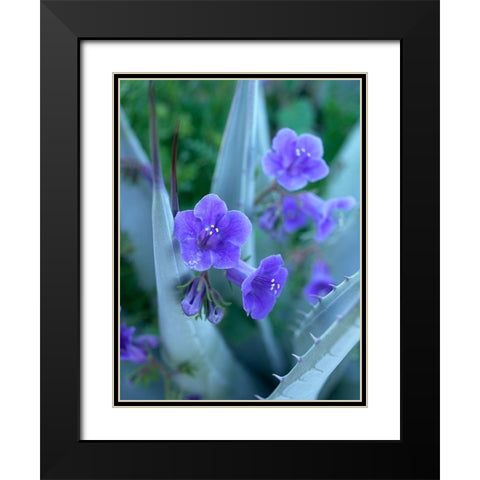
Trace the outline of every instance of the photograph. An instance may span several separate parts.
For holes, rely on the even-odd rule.
[[[112,332],[114,340],[114,401],[117,406],[188,404],[237,401],[243,405],[281,403],[366,406],[365,238],[365,151],[366,74],[271,76],[255,78],[184,75],[170,78],[138,74],[114,74],[115,155],[113,170],[115,189],[114,261],[116,286]]]

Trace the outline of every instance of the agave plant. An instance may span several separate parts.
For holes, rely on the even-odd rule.
[[[143,398],[172,399],[314,400],[328,398],[348,372],[353,372],[353,388],[344,391],[345,399],[358,399],[360,323],[360,150],[358,125],[352,130],[333,165],[341,168],[331,168],[325,160],[323,141],[311,132],[296,132],[286,125],[270,136],[262,81],[244,80],[237,83],[211,182],[210,193],[198,197],[193,208],[182,208],[181,185],[177,186],[177,158],[178,124],[175,130],[171,162],[163,159],[163,169],[170,168],[170,193],[166,188],[159,151],[155,82],[149,82],[150,159],[144,152],[130,125],[125,112],[121,112],[121,165],[124,173],[134,172],[140,180],[132,184],[122,176],[120,213],[121,235],[127,235],[132,246],[129,259],[138,276],[138,282],[146,292],[155,292],[158,318],[158,342],[147,331],[137,335],[131,325],[136,312],[122,310],[122,378],[127,379],[121,394],[126,398]],[[163,382],[151,382],[152,388],[140,387],[138,380],[163,378]],[[322,190],[321,197],[314,190],[319,184]]]

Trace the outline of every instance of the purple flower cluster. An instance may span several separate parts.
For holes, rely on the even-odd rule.
[[[316,228],[315,240],[320,243],[326,240],[334,230],[336,225],[336,219],[335,210],[349,210],[357,203],[353,197],[344,197],[327,200],[326,201],[311,192],[304,192],[296,195],[284,195],[279,205],[272,206],[266,209],[259,220],[259,227],[265,230],[272,230],[278,226],[280,220],[283,220],[283,228],[287,233],[292,233],[302,228],[307,225],[309,219],[312,220]]]
[[[308,182],[313,182],[324,178],[329,174],[329,169],[323,158],[323,145],[320,138],[310,134],[303,134],[299,136],[291,129],[285,128],[278,131],[272,142],[272,149],[265,154],[262,161],[263,170],[268,175],[275,177],[275,182],[265,192],[275,191],[280,194],[280,198],[273,204],[269,204],[259,219],[259,227],[264,230],[270,231],[273,236],[280,240],[284,239],[287,233],[292,233],[307,225],[310,218],[316,226],[315,240],[322,243],[334,230],[336,223],[335,210],[348,210],[356,204],[353,197],[338,198],[325,201],[311,192],[303,192],[296,194],[290,194],[284,191],[295,191],[306,186]]]
[[[134,363],[141,364],[146,362],[150,350],[159,347],[159,340],[157,336],[153,335],[142,335],[134,336],[135,327],[127,327],[122,323],[120,331],[120,358]]]
[[[322,297],[329,293],[333,288],[333,279],[330,275],[328,266],[323,261],[319,260],[313,265],[311,279],[304,289],[304,294],[308,301],[312,304],[316,303],[320,297]]]
[[[206,298],[206,314],[209,321],[215,324],[219,323],[224,315],[224,303],[219,293],[212,288],[208,279],[209,268],[223,269],[227,271],[227,278],[237,285],[241,287],[245,312],[258,320],[265,318],[272,309],[287,277],[287,270],[281,267],[283,261],[281,255],[275,255],[262,260],[257,270],[240,260],[241,248],[248,239],[253,229],[248,218],[240,211],[228,211],[225,203],[216,194],[208,194],[199,201],[193,210],[181,211],[175,217],[174,234],[179,242],[181,254],[186,266],[202,273],[187,285],[187,290],[181,305],[186,316],[194,316],[200,313]],[[267,285],[265,279],[268,275]]]

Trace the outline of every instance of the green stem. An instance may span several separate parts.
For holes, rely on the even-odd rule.
[[[279,187],[276,180],[273,181],[273,182],[258,194],[257,195],[254,200],[254,204],[256,205],[265,197],[270,193],[279,189]]]
[[[171,385],[170,379],[170,375],[163,365],[156,359],[153,356],[150,361],[151,365],[155,367],[161,374],[164,380],[164,384],[165,396],[166,399],[170,399]]]

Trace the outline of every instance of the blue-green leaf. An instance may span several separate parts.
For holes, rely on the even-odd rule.
[[[121,174],[120,181],[120,223],[122,232],[126,232],[134,247],[131,257],[137,273],[140,285],[147,291],[153,291],[155,287],[155,276],[153,256],[151,212],[152,198],[152,189],[150,183],[144,178],[139,175],[135,183],[126,179]],[[148,158],[140,143],[131,128],[122,108],[120,114],[120,158],[132,158],[143,164],[149,164]]]
[[[352,195],[357,201],[357,207],[348,212],[339,212],[339,223],[335,231],[327,241],[322,244],[322,251],[331,269],[332,276],[336,282],[340,281],[344,275],[349,275],[360,269],[360,174],[361,170],[360,153],[360,127],[357,123],[350,133],[338,154],[329,177],[325,195],[326,199]]]
[[[322,395],[322,389],[331,375],[360,340],[360,314],[358,303],[349,313],[331,325],[324,334],[311,343],[311,347],[302,355],[297,355],[298,362],[287,375],[279,378],[280,382],[278,386],[266,400],[314,400]]]
[[[319,300],[305,317],[299,320],[299,324],[293,335],[293,346],[295,350],[300,352],[306,351],[310,344],[310,333],[318,337],[324,333],[337,319],[342,317],[360,302],[360,274],[358,272],[347,278],[328,294]]]

